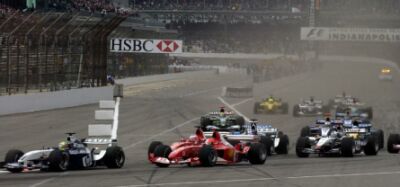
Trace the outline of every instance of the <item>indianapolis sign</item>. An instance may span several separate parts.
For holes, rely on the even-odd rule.
[[[390,29],[368,28],[339,28],[317,27],[301,27],[301,40],[318,41],[355,41],[378,42],[400,42],[400,29]]]

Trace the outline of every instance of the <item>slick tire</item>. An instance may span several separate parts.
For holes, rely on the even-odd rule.
[[[367,112],[368,118],[368,119],[372,120],[373,118],[373,108],[371,107],[369,107],[365,109],[366,114]]]
[[[308,126],[306,126],[302,128],[300,133],[300,137],[305,137],[310,136],[311,132],[310,127]]]
[[[215,165],[217,161],[218,156],[217,153],[214,148],[210,145],[205,145],[200,149],[199,153],[199,157],[201,165],[205,167],[211,167]]]
[[[310,148],[311,147],[309,141],[307,137],[299,137],[296,143],[296,155],[301,158],[305,158],[309,157],[309,153],[305,153],[302,151],[306,148]]]
[[[299,113],[300,109],[298,105],[295,105],[293,108],[293,116],[295,117],[299,117]]]
[[[122,148],[118,146],[111,146],[106,149],[106,153],[104,157],[104,164],[105,164],[107,168],[114,169],[122,168],[125,162],[125,156],[124,152]]]
[[[367,139],[367,143],[364,148],[364,151],[365,155],[372,156],[377,155],[377,154],[379,150],[379,144],[377,136],[369,136]]]
[[[261,136],[260,143],[262,143],[264,145],[268,156],[271,156],[273,151],[272,151],[274,147],[274,143],[272,139],[270,138],[272,137],[266,136]]]
[[[353,139],[351,138],[346,137],[341,140],[341,145],[340,149],[341,153],[341,156],[346,157],[352,157],[354,156],[355,148],[355,143]]]
[[[54,149],[50,154],[48,158],[49,167],[49,171],[56,171],[60,172],[65,171],[68,169],[69,165],[69,154],[65,152],[58,149]]]
[[[267,152],[264,145],[260,143],[254,143],[250,145],[250,148],[247,154],[248,159],[251,164],[256,165],[264,164],[266,160],[267,156]]]
[[[160,145],[155,148],[154,155],[157,157],[168,158],[169,155],[172,151],[170,147],[171,146],[165,145]],[[159,167],[169,167],[169,164],[157,163],[155,164]]]
[[[278,154],[288,154],[289,139],[287,135],[286,134],[282,134],[284,135],[280,136],[280,140],[278,145],[275,149],[275,152]]]
[[[9,150],[6,154],[4,161],[5,164],[12,163],[16,163],[24,154],[21,150],[11,149],[13,150]],[[18,173],[23,171],[23,168],[7,168],[7,170],[13,173]]]
[[[209,125],[210,125],[211,122],[209,118],[202,116],[200,119],[200,126],[201,130],[206,131],[207,129],[205,128]]]
[[[244,117],[240,116],[239,115],[236,119],[236,121],[237,125],[239,125],[242,129],[245,124],[245,122]]]
[[[387,145],[387,151],[390,153],[399,153],[399,149],[396,149],[392,146],[399,144],[400,144],[400,134],[390,134],[388,138]]]
[[[154,152],[157,146],[162,145],[162,142],[158,141],[154,141],[152,142],[151,142],[148,148],[148,159],[150,159],[150,155],[153,154],[154,154]]]

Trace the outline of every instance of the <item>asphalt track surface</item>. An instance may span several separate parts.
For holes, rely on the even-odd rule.
[[[326,100],[344,91],[360,98],[374,107],[374,126],[384,129],[386,138],[390,132],[400,132],[399,124],[400,92],[399,77],[397,73],[393,82],[379,81],[378,76],[381,65],[364,63],[330,61],[323,64],[322,69],[307,73],[290,76],[272,81],[255,84],[255,99],[219,98],[222,85],[243,85],[250,82],[250,78],[244,75],[230,74],[215,75],[210,73],[185,79],[138,85],[127,92],[121,103],[119,138],[120,145],[124,147],[127,159],[124,168],[111,170],[103,168],[59,173],[33,171],[17,174],[13,174],[0,170],[0,186],[233,186],[375,186],[398,186],[400,182],[400,155],[387,153],[385,149],[379,152],[378,156],[366,156],[362,155],[351,158],[310,156],[310,158],[297,158],[294,151],[294,145],[302,127],[314,121],[315,117],[295,118],[290,115],[253,115],[253,102],[272,94],[289,102],[290,108],[302,98],[312,96]],[[218,166],[210,168],[199,167],[173,166],[166,168],[158,168],[147,161],[147,148],[151,140],[158,140],[169,143],[194,132],[194,126],[199,124],[199,116],[208,112],[217,110],[224,102],[249,118],[257,117],[260,121],[270,123],[289,135],[290,141],[289,155],[276,155],[269,157],[264,165],[253,166],[247,163],[228,166]],[[97,105],[86,106],[0,117],[0,155],[5,155],[8,149],[17,148],[27,151],[55,145],[66,138],[64,132],[76,132],[83,137],[87,134],[87,124],[92,122]]]

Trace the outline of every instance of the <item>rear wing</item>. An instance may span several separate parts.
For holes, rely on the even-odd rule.
[[[88,125],[88,137],[85,141],[86,144],[104,145],[117,144],[117,134],[119,122],[119,113],[120,97],[116,97],[115,100],[103,100],[99,102],[99,110],[95,110],[95,119],[97,123]]]

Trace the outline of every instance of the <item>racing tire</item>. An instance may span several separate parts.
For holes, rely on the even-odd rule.
[[[278,145],[275,149],[275,152],[278,154],[288,154],[289,139],[287,135],[286,134],[282,134],[284,135],[280,136],[280,140]]]
[[[122,168],[125,162],[125,156],[124,152],[122,148],[118,146],[111,146],[106,149],[106,153],[104,157],[104,163],[108,169],[115,169]]]
[[[202,166],[207,167],[211,167],[215,165],[217,161],[218,157],[217,153],[211,145],[205,145],[200,149],[199,154],[199,159]]]
[[[264,164],[266,160],[267,156],[267,152],[264,145],[260,143],[254,143],[250,145],[250,148],[247,154],[248,159],[251,164],[256,165]]]
[[[254,107],[254,112],[253,110],[254,114],[258,114],[261,112],[259,110],[260,102],[255,102]]]
[[[298,105],[295,105],[293,108],[293,116],[295,117],[299,117],[299,113],[300,109]]]
[[[206,131],[207,130],[206,127],[211,123],[210,119],[204,116],[202,116],[200,120],[200,124],[201,130]]]
[[[306,126],[302,128],[300,133],[300,137],[306,137],[311,135],[311,131],[309,126]]]
[[[367,138],[367,142],[364,148],[364,151],[365,155],[371,156],[376,155],[377,155],[377,154],[379,150],[379,142],[377,142],[378,140],[376,136],[370,136]]]
[[[367,112],[368,118],[368,119],[372,120],[373,118],[373,108],[371,107],[369,107],[365,109],[366,114]]]
[[[355,148],[355,143],[353,139],[348,137],[346,137],[341,140],[341,146],[340,148],[341,156],[346,157],[352,157],[354,156]]]
[[[68,169],[69,165],[69,154],[66,152],[62,151],[58,149],[54,149],[49,155],[48,160],[48,166],[49,166],[48,170],[51,171],[61,171],[59,172],[65,171]]]
[[[151,142],[148,148],[148,158],[150,161],[151,157],[151,156],[149,155],[154,154],[154,152],[157,146],[162,145],[162,142],[158,141],[155,141]]]
[[[307,137],[299,137],[296,143],[296,155],[301,158],[305,158],[309,157],[309,153],[305,153],[302,151],[306,148],[310,148],[311,146]]]
[[[6,154],[4,161],[5,164],[12,163],[17,163],[18,161],[24,154],[21,150],[11,149],[13,150],[9,150]],[[18,173],[23,171],[23,168],[7,168],[8,171],[12,173]]]
[[[384,134],[383,130],[379,129],[377,129],[375,133],[375,134],[377,137],[379,145],[379,149],[383,149],[384,147]]]
[[[236,119],[236,123],[241,127],[242,130],[244,128],[242,127],[246,124],[245,123],[244,117],[240,116],[239,115]]]
[[[274,147],[274,143],[272,139],[268,136],[261,136],[260,143],[262,143],[264,145],[268,156],[271,156],[273,151],[272,151]]]
[[[157,157],[167,158],[167,160],[169,155],[172,151],[170,147],[171,146],[165,145],[160,145],[155,148],[154,155]],[[155,164],[159,167],[169,167],[170,164],[157,163]]]
[[[388,138],[387,145],[387,151],[390,153],[399,153],[399,149],[396,149],[392,146],[399,144],[400,142],[400,134],[390,134]]]

